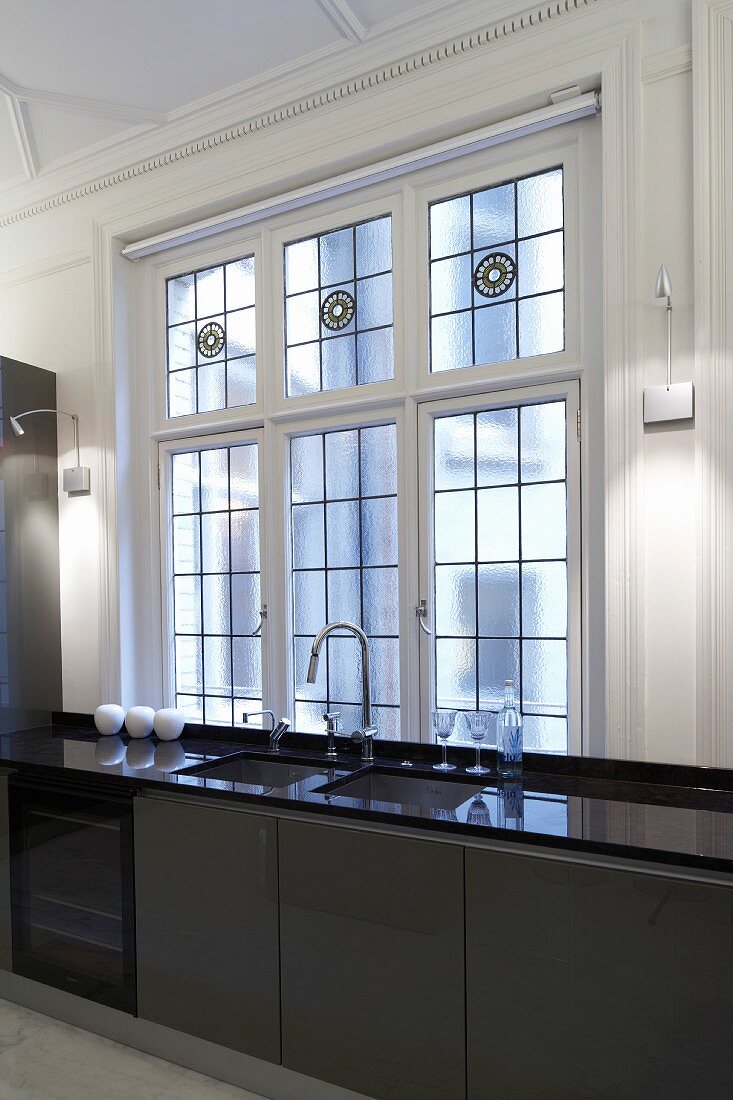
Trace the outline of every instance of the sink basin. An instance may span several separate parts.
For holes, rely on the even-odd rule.
[[[265,794],[288,788],[294,784],[316,777],[322,782],[328,773],[326,768],[318,765],[305,765],[284,761],[274,761],[241,757],[224,762],[209,763],[188,771],[188,775],[233,785],[247,789],[247,793]]]
[[[441,777],[432,778],[410,777],[372,771],[354,780],[343,783],[329,793],[329,802],[343,797],[358,802],[379,803],[428,810],[453,810],[474,797],[484,789],[484,784],[446,780]]]

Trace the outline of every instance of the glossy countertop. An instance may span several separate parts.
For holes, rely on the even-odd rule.
[[[93,729],[59,724],[0,735],[0,769],[41,778],[138,790],[149,788],[337,818],[394,825],[438,833],[572,851],[733,873],[733,771],[528,754],[522,779],[500,781],[494,772],[477,778],[466,773],[474,752],[459,746],[452,750],[457,769],[447,774],[433,771],[434,747],[375,742],[375,764],[366,767],[352,751],[330,764],[323,757],[323,737],[288,734],[285,747],[278,755],[268,755],[265,736],[255,731],[236,731],[237,740],[224,740],[219,732],[191,726],[179,742],[99,736]],[[485,751],[486,764],[493,764],[493,753]]]

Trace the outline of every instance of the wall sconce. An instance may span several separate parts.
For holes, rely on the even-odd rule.
[[[78,424],[78,415],[55,409],[33,409],[10,417],[11,427],[15,435],[19,437],[25,434],[24,429],[19,422],[22,418],[39,413],[49,413],[71,417],[74,430],[74,444],[76,460],[76,467],[63,469],[63,489],[68,495],[90,491],[90,467],[81,467],[80,462]]]
[[[692,382],[672,383],[671,361],[672,287],[670,276],[665,264],[661,264],[654,287],[654,298],[666,298],[667,328],[667,381],[665,386],[645,387],[643,397],[643,416],[645,424],[693,419],[694,413],[694,386]]]

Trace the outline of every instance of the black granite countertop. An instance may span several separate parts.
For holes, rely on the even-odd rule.
[[[733,873],[733,771],[529,754],[521,780],[500,782],[494,772],[478,778],[464,770],[473,760],[472,749],[457,747],[451,751],[458,768],[442,774],[431,768],[438,755],[432,746],[375,742],[375,764],[364,766],[355,752],[343,755],[329,767],[323,757],[323,737],[289,734],[279,755],[266,753],[266,735],[255,731],[226,731],[233,740],[223,740],[221,731],[189,726],[179,742],[99,736],[86,719],[0,735],[0,767],[8,771],[84,783],[107,783],[135,790],[154,788],[317,814],[515,843]],[[491,766],[494,755],[487,749],[485,762]]]

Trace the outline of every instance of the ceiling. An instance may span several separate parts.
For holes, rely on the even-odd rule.
[[[87,161],[90,155],[109,152],[136,136],[149,134],[203,113],[220,103],[259,95],[260,102],[277,80],[303,74],[329,59],[340,69],[344,61],[359,65],[371,43],[383,44],[382,62],[395,59],[388,51],[414,36],[416,46],[427,30],[445,34],[478,9],[487,20],[507,3],[487,0],[478,8],[475,0],[211,0],[125,0],[124,5],[105,0],[3,0],[0,9],[0,192]]]

